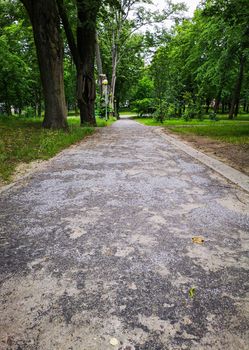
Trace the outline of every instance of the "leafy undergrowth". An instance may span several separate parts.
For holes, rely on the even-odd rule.
[[[15,171],[17,165],[21,163],[28,163],[34,160],[45,160],[52,157],[65,148],[81,140],[85,137],[94,133],[94,128],[90,127],[79,127],[79,118],[75,117],[68,118],[69,127],[69,131],[67,132],[60,130],[46,130],[41,127],[42,120],[37,118],[35,119],[31,118],[27,119],[14,117],[0,117],[0,179],[6,182],[10,181],[12,176]],[[97,122],[98,126],[105,126],[111,124],[111,120],[107,122],[98,119]]]

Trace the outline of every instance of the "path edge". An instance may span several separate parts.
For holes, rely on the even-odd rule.
[[[165,133],[165,129],[160,127],[153,128],[152,126],[153,132],[166,139],[167,141],[175,146],[192,157],[196,159],[218,173],[238,186],[249,193],[249,176],[248,176],[226,164],[216,159],[209,156],[202,152],[197,150],[185,143]]]

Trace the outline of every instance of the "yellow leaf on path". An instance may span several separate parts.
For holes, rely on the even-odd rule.
[[[115,338],[111,338],[110,340],[110,344],[113,346],[115,346],[119,345],[119,341]]]
[[[196,236],[192,237],[192,242],[198,244],[203,244],[204,242],[204,238],[200,236]]]

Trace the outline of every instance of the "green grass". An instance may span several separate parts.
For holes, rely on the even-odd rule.
[[[138,114],[136,112],[128,111],[122,111],[119,113],[121,117],[123,115],[131,116],[135,116]]]
[[[239,116],[234,120],[230,120],[226,117],[228,116],[220,115],[218,117],[218,121],[214,121],[209,119],[210,118],[206,118],[202,120],[194,119],[187,121],[182,118],[178,119],[165,119],[162,123],[152,118],[135,118],[133,119],[145,125],[150,126],[180,126],[184,125],[188,126],[197,125],[214,125],[214,126],[226,124],[239,125],[244,124],[242,125],[247,124],[249,125],[249,115],[247,114],[248,115],[243,115]]]
[[[180,127],[170,127],[171,130],[177,133],[185,134],[190,135],[194,135],[208,137],[219,141],[242,145],[249,144],[249,124],[241,125],[235,124],[231,125],[230,123],[225,125],[208,125],[202,126]]]
[[[160,126],[167,127],[174,132],[183,134],[188,135],[193,135],[209,137],[216,140],[231,143],[238,144],[242,145],[249,144],[249,115],[242,115],[238,116],[235,120],[228,120],[227,117],[222,116],[218,115],[219,119],[218,121],[213,121],[209,119],[200,120],[196,119],[189,121],[182,119],[167,119],[162,123],[158,122],[152,118],[135,118],[135,120],[145,125],[150,126]]]
[[[6,182],[10,181],[16,167],[20,163],[27,163],[37,159],[44,160],[52,157],[60,151],[73,144],[81,140],[85,137],[94,133],[94,128],[90,127],[79,127],[79,117],[68,117],[69,131],[67,132],[61,130],[57,131],[53,130],[46,130],[41,127],[42,120],[37,118],[29,118],[29,119],[14,117],[0,117],[0,178]],[[102,127],[109,125],[114,121],[112,120],[106,122],[97,118],[97,124]]]
[[[116,120],[116,119],[111,117],[106,121],[103,119],[97,117],[96,119],[97,121],[97,126],[100,127],[104,127],[112,125]]]
[[[111,118],[106,121],[105,120],[98,117],[96,117],[97,125],[97,127],[104,127],[112,125],[116,120],[115,118]],[[78,116],[72,115],[68,117],[68,121],[69,125],[73,125],[78,127],[80,123],[80,117]]]

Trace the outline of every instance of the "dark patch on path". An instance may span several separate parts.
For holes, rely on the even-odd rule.
[[[208,168],[165,141],[151,129],[131,121],[124,120],[116,123],[110,128],[101,130],[86,142],[63,152],[48,163],[45,169],[35,174],[21,186],[13,188],[1,194],[0,207],[1,287],[0,315],[0,349],[45,350],[55,349],[62,350],[168,350],[173,349],[220,350],[248,349],[249,340],[248,287],[248,258],[249,238],[248,195],[229,183]],[[205,241],[203,245],[192,244],[192,236],[204,236]],[[119,345],[113,347],[110,342],[113,337],[119,341]],[[189,295],[189,290],[194,287],[196,291],[192,299]]]

